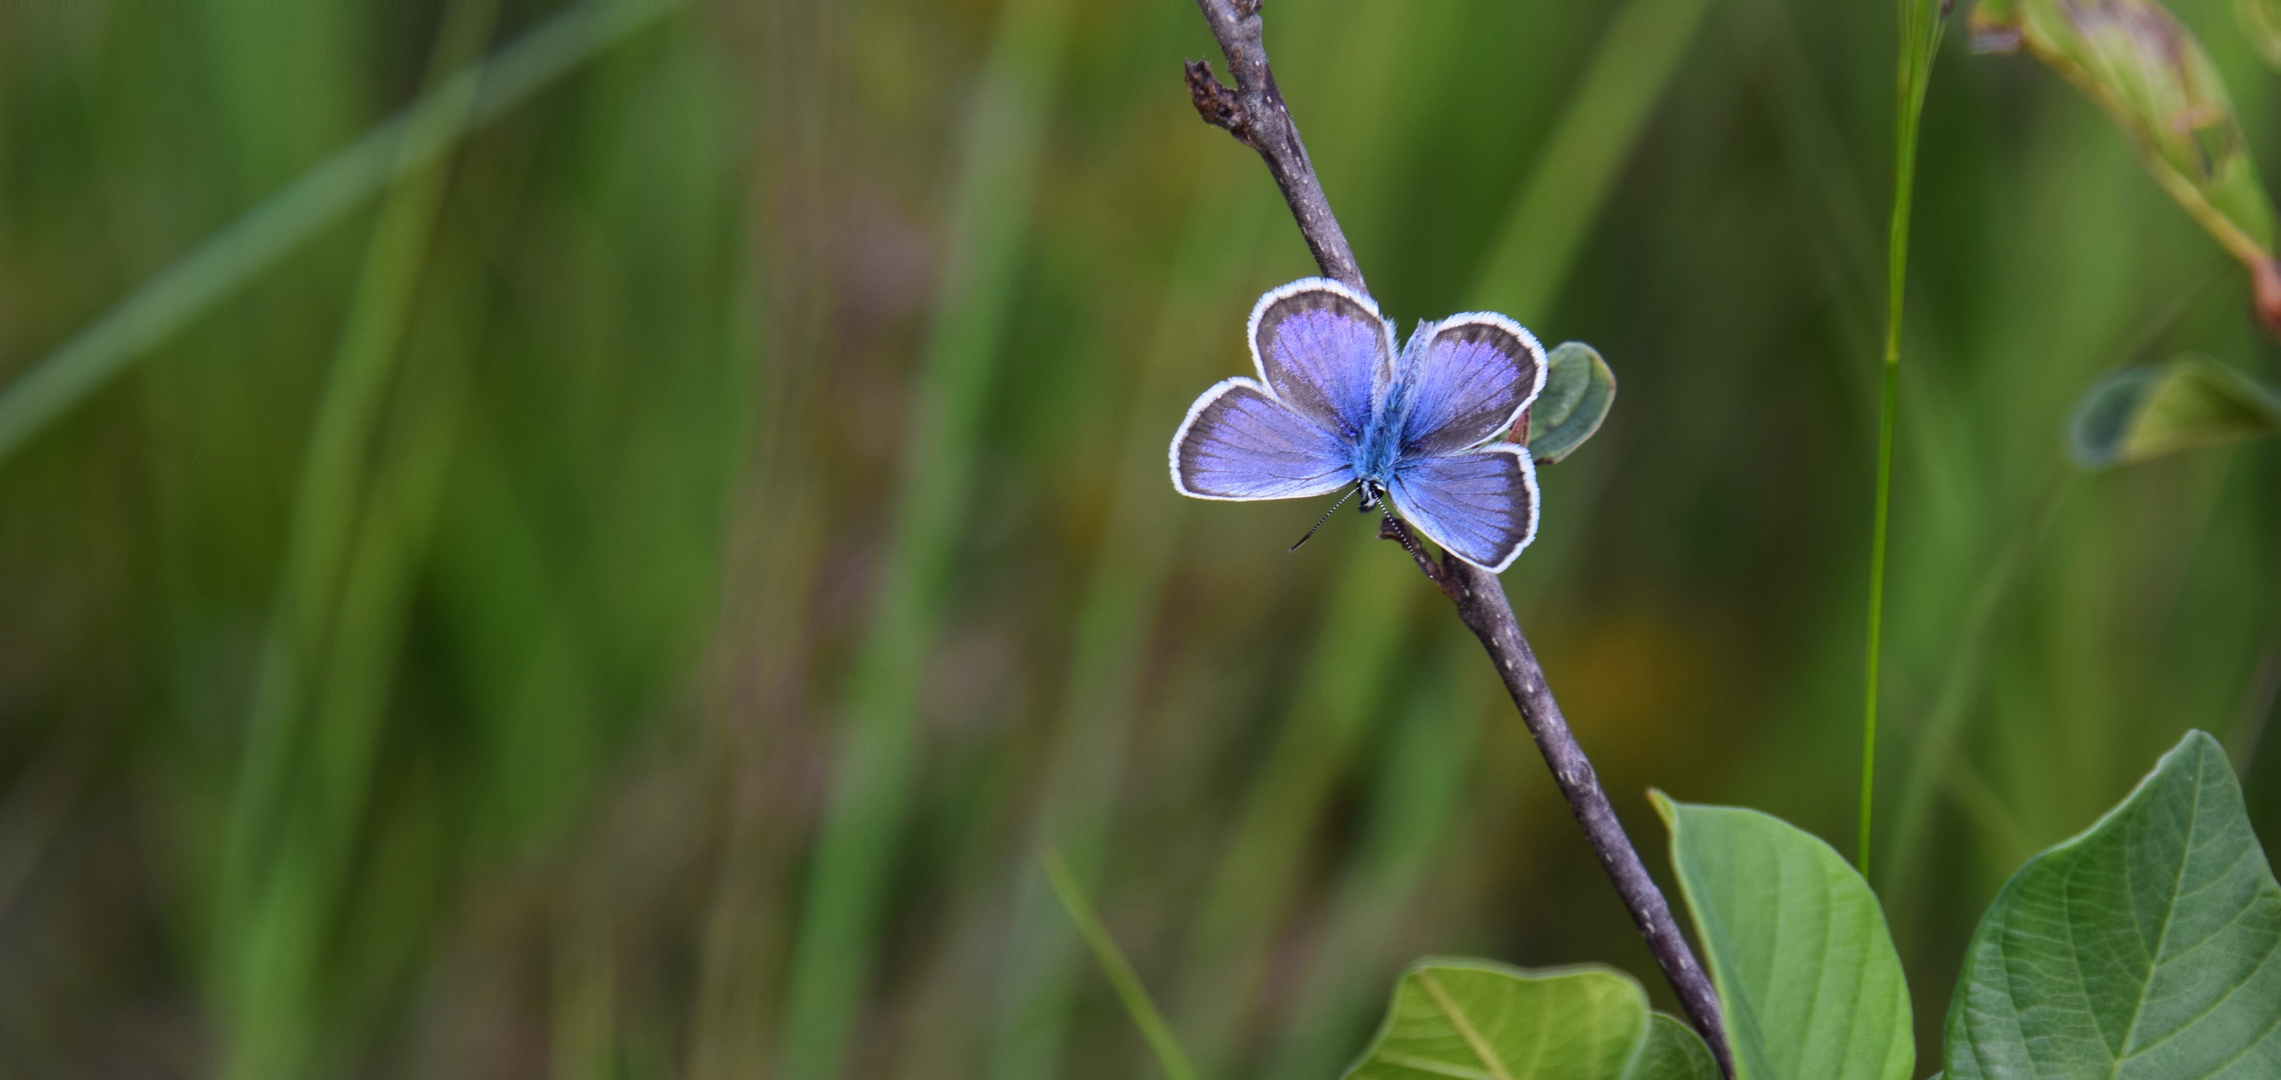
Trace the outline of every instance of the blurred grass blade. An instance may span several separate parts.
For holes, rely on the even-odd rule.
[[[0,918],[6,917],[69,815],[86,792],[101,763],[108,733],[92,725],[64,724],[51,731],[31,763],[0,794]]]
[[[2101,468],[2139,462],[2185,450],[2281,434],[2281,393],[2268,389],[2235,370],[2203,355],[2186,355],[2163,364],[2128,367],[2104,376],[2085,393],[2069,425],[2068,449],[2073,460],[2084,468]]]
[[[2276,0],[2236,0],[2234,7],[2238,22],[2245,35],[2271,65],[2281,66],[2281,3]]]
[[[1178,1013],[1207,1074],[1221,1076],[1236,1053],[1243,1003],[1254,993],[1267,964],[1267,947],[1310,858],[1310,839],[1358,750],[1381,715],[1386,690],[1396,681],[1414,618],[1427,594],[1415,567],[1398,548],[1355,536],[1320,621],[1323,628],[1278,725],[1275,744],[1245,796],[1190,933],[1181,976]]]
[[[2269,331],[2281,335],[2281,269],[2273,262],[2273,206],[2260,180],[2225,82],[2199,40],[2157,0],[1990,0],[1977,6],[1971,19],[1975,48],[1985,52],[2011,52],[2023,47],[2097,103],[2127,135],[2153,177],[2251,276],[2258,312]]]
[[[1259,1076],[1267,1080],[1316,1080],[1333,1074],[1355,1054],[1351,1037],[1380,997],[1392,943],[1400,938],[1421,887],[1427,882],[1451,826],[1460,817],[1480,748],[1483,721],[1496,705],[1496,683],[1481,670],[1477,641],[1453,620],[1434,638],[1424,675],[1415,682],[1372,781],[1359,847],[1336,891],[1319,945],[1308,959],[1305,980],[1292,1009],[1292,1028]]]
[[[1594,965],[1532,972],[1485,960],[1431,957],[1416,962],[1401,975],[1375,1039],[1345,1076],[1349,1080],[1410,1080],[1419,1076],[1492,1078],[1496,1080],[1705,1080],[1716,1075],[1716,1067],[1702,1041],[1682,1026],[1654,1024],[1644,989],[1626,973]]]
[[[1041,857],[1045,872],[1065,911],[1093,950],[1134,1023],[1149,1044],[1169,1080],[1197,1080],[1197,1075],[1145,988],[1100,921],[1057,850],[1048,847]]]
[[[1629,0],[1610,22],[1548,142],[1537,155],[1539,162],[1507,212],[1471,289],[1469,308],[1504,311],[1526,324],[1544,315],[1567,276],[1577,251],[1610,194],[1657,101],[1685,55],[1708,4],[1707,0]]]
[[[1546,385],[1529,416],[1528,448],[1537,464],[1557,464],[1595,433],[1612,409],[1617,389],[1615,375],[1595,348],[1580,342],[1565,342],[1550,351]]]
[[[1224,325],[1199,326],[1199,313],[1219,313],[1255,257],[1264,226],[1275,221],[1264,188],[1246,187],[1247,198],[1213,198],[1229,169],[1255,167],[1234,155],[1213,155],[1197,172],[1197,194],[1179,253],[1173,261],[1137,390],[1130,396],[1111,509],[1078,612],[1050,763],[1041,785],[1033,828],[1037,843],[1068,854],[1068,875],[1081,891],[1096,882],[1149,650],[1149,638],[1176,555],[1186,506],[1165,501],[1163,417],[1179,415],[1219,355],[1194,346]],[[1021,875],[995,1012],[988,1067],[993,1080],[1049,1080],[1062,1074],[1079,945],[1064,922],[1051,916],[1054,901],[1041,872]]]
[[[2002,837],[2017,826],[1996,816],[1973,788],[1977,780],[1956,743],[1971,709],[1984,703],[1985,683],[2002,614],[2012,606],[2051,531],[2072,479],[2080,476],[2055,459],[2048,463],[2027,508],[2005,532],[2001,548],[1978,566],[1972,598],[1962,619],[1946,632],[1952,637],[1942,677],[1928,715],[1918,722],[1890,821],[1888,853],[1876,873],[1877,890],[1898,936],[1906,937],[1914,910],[1921,906],[1925,892],[1922,866],[1931,842],[1936,789],[1945,788],[1961,807],[1974,814],[1983,836]]]
[[[1954,1080],[2023,1076],[2094,1076],[2204,1080],[2274,1076],[2281,1071],[2281,891],[2249,819],[2231,763],[2217,739],[2193,730],[2124,801],[2089,830],[2029,861],[2006,885],[1974,933],[1947,1019],[1946,1075]]]
[[[402,169],[373,233],[304,458],[279,595],[265,647],[230,815],[215,906],[217,958],[227,971],[220,988],[230,1029],[222,1075],[250,1080],[287,1080],[305,1071],[319,1030],[326,934],[345,883],[404,619],[413,567],[433,519],[449,456],[450,410],[400,400],[399,425],[412,429],[382,456],[376,447],[446,191],[448,167],[429,153]],[[437,105],[421,117],[436,132],[462,129],[475,101],[475,83],[443,75],[479,54],[493,27],[499,0],[457,0],[447,10],[428,64]],[[405,156],[419,154],[420,139],[405,139],[396,148]]]
[[[944,595],[961,539],[988,395],[998,366],[1055,87],[1064,59],[1069,0],[1012,0],[1004,7],[966,136],[949,219],[949,249],[933,322],[912,400],[898,492],[868,628],[850,669],[841,735],[823,819],[808,868],[782,1023],[781,1072],[789,1080],[827,1080],[842,1074],[846,1047],[867,983],[889,866],[900,834],[914,776],[920,684],[943,612]]]
[[[292,776],[273,797],[262,852],[241,859],[221,887],[246,901],[225,914],[234,922],[220,939],[231,951],[219,959],[231,969],[224,990],[232,1017],[227,1076],[288,1078],[301,1075],[332,1024],[324,1012],[346,978],[334,964],[332,936],[347,906],[359,834],[368,829],[368,801],[396,673],[403,653],[418,570],[432,538],[452,465],[462,402],[455,371],[424,372],[427,387],[401,400],[405,415],[391,434],[392,452],[376,471],[343,577],[333,632],[324,646],[321,682],[303,703]],[[234,812],[260,793],[242,791]]]
[[[586,900],[574,903],[574,911],[554,933],[548,973],[548,1080],[614,1080],[621,1075],[617,1043],[618,1006],[615,1000],[619,978],[609,910],[602,904]]]
[[[202,243],[55,349],[0,391],[0,460],[175,332],[396,179],[429,162],[473,128],[493,120],[574,68],[678,5],[678,0],[589,0],[549,19],[485,62],[440,82],[406,109],[330,157]]]

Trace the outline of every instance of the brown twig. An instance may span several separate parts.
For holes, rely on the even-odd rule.
[[[1262,42],[1258,0],[1199,0],[1199,4],[1224,52],[1235,87],[1219,84],[1205,61],[1190,62],[1185,70],[1192,100],[1205,122],[1224,128],[1261,156],[1283,194],[1312,254],[1325,275],[1367,293],[1363,276],[1323,191],[1270,70]]]
[[[1460,619],[1483,643],[1590,843],[1694,1025],[1728,1078],[1735,1074],[1715,990],[1680,931],[1668,903],[1626,835],[1588,759],[1570,731],[1496,576],[1445,553],[1438,561],[1412,540],[1391,514],[1381,522],[1381,537],[1402,541],[1426,576],[1453,601]],[[1323,274],[1366,292],[1361,272],[1324,195],[1287,108],[1275,84],[1262,41],[1258,0],[1197,0],[1224,53],[1235,87],[1219,84],[1204,62],[1189,62],[1186,73],[1192,100],[1204,121],[1223,128],[1263,157]]]

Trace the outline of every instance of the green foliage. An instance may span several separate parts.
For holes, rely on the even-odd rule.
[[[2021,1075],[2164,1080],[2270,1077],[2281,1073],[2281,892],[2245,813],[2241,793],[2224,749],[2209,735],[2194,731],[2172,750],[2128,798],[2084,834],[2032,859],[2006,886],[1974,934],[1947,1022],[1946,1076],[1954,1080]]]
[[[2281,394],[2206,356],[2187,355],[2159,365],[2134,366],[2115,371],[2091,386],[2079,404],[2069,428],[2069,453],[2086,469],[2129,464],[2185,450],[2242,441],[2281,433]]]
[[[390,678],[401,649],[414,569],[427,552],[458,425],[462,374],[455,366],[425,373],[428,393],[390,400],[447,187],[449,159],[398,170],[366,254],[303,461],[280,595],[270,626],[222,856],[214,934],[227,970],[221,977],[232,1029],[224,1075],[252,1080],[298,1076],[317,1023],[320,941],[347,888],[357,809],[370,785]],[[498,12],[495,0],[455,0],[433,50],[428,81],[452,87],[424,122],[446,132],[463,129],[474,104],[475,82],[449,77],[478,54]],[[385,455],[373,449],[389,419],[398,426]],[[398,152],[417,156],[421,139],[410,139]]]
[[[30,370],[0,388],[0,460],[170,336],[406,173],[423,167],[477,127],[496,118],[674,7],[674,0],[591,0],[567,8],[482,63],[446,78],[401,113],[317,165],[210,238],[67,340]]]
[[[1653,801],[1671,829],[1674,866],[1719,994],[1740,1080],[1907,1080],[1915,1058],[1906,982],[1881,910],[1866,882],[1827,843],[1776,818],[1753,810],[1677,803],[1656,793]]]
[[[1061,76],[1071,4],[1066,0],[1016,0],[1004,7],[980,98],[966,130],[950,223],[949,286],[939,295],[910,405],[902,479],[869,626],[845,687],[847,716],[805,893],[787,992],[782,1074],[793,1080],[823,1080],[838,1075],[859,1011],[896,844],[904,825],[919,750],[917,732],[924,671],[947,610],[950,577],[966,523],[992,387],[1012,306],[1044,140],[1043,116]]]
[[[2267,61],[2281,67],[2281,4],[2271,0],[2236,0],[2234,8],[2240,28]]]
[[[1947,1020],[1946,1079],[1959,1080],[2020,1076],[2154,1080],[2247,1080],[2281,1071],[2281,891],[2250,824],[2229,758],[2215,738],[2190,732],[2123,801],[2085,833],[2030,860],[2003,889],[1973,938]],[[1657,792],[1653,801],[1671,828],[1673,861],[1717,983],[1739,1080],[1902,1080],[1910,1075],[1914,1053],[1906,988],[1876,898],[1841,857],[1811,835],[1755,810],[1674,803]],[[1378,1038],[1348,1076],[1365,1080],[1430,1076],[1687,1077],[1711,1075],[1707,1050],[1682,1024],[1658,1015],[1653,1037],[1642,1040],[1645,1003],[1631,979],[1601,968],[1529,973],[1483,961],[1428,958],[1403,975]]]
[[[1414,1080],[1433,1077],[1476,1077],[1488,1080],[1711,1080],[1717,1073],[1708,1050],[1694,1033],[1669,1017],[1651,1013],[1640,985],[1624,973],[1596,966],[1531,972],[1482,960],[1426,958],[1412,965],[1399,979],[1387,1015],[1369,1048],[1346,1074],[1348,1080]]]
[[[1321,507],[1188,505],[1165,489],[1162,440],[1201,385],[1244,369],[1243,316],[1260,290],[1312,271],[1257,157],[1193,118],[1172,60],[1214,55],[1191,4],[1074,0],[1065,77],[1035,115],[1035,186],[1026,199],[1000,317],[979,423],[937,439],[915,401],[934,314],[987,283],[956,273],[969,139],[1003,2],[506,4],[469,113],[417,92],[444,2],[0,4],[0,444],[0,556],[0,1013],[12,1076],[193,1075],[304,1043],[310,1075],[744,1078],[781,1063],[788,973],[860,657],[875,652],[903,490],[970,463],[935,627],[924,634],[903,813],[874,910],[849,937],[859,1010],[845,1073],[925,1080],[1157,1075],[1030,854],[1050,835],[1160,993],[1206,1077],[1322,1080],[1362,1047],[1404,962],[1424,952],[1610,960],[1655,984],[1480,652],[1413,568],[1348,512],[1298,555],[1280,554]],[[1492,308],[1621,363],[1624,401],[1593,449],[1544,472],[1545,533],[1503,581],[1609,787],[1719,791],[1836,833],[1856,794],[1835,717],[1859,705],[1861,568],[1847,553],[1871,458],[1878,334],[1894,6],[1642,0],[1596,5],[1330,1],[1265,7],[1279,80],[1374,286],[1404,316]],[[2121,361],[2206,350],[2268,383],[2229,304],[2181,300],[2217,256],[2138,172],[2103,116],[2028,64],[2046,94],[1974,77],[1934,86],[1911,264],[1910,354],[1894,472],[1884,767],[1921,778],[1924,857],[1911,869],[1902,799],[1879,808],[1888,918],[1912,970],[1952,964],[1987,896],[2033,851],[2084,826],[2190,724],[2248,747],[2281,584],[2280,439],[2091,480],[2062,467],[2053,434],[2086,384]],[[395,373],[344,498],[354,509],[308,708],[277,738],[249,725],[324,387],[388,185],[449,155],[451,172]],[[2274,78],[2217,23],[2194,22],[2228,76],[2245,130],[2268,130]],[[1217,881],[1254,812],[1281,847]],[[2269,814],[2278,753],[2248,758],[2251,813]],[[272,799],[244,781],[253,742],[284,759]],[[1950,987],[1925,981],[1915,1014],[1936,1021]]]
[[[1630,0],[1616,12],[1570,96],[1534,170],[1504,212],[1494,240],[1469,289],[1468,306],[1506,311],[1530,323],[1558,297],[1586,235],[1694,39],[1709,0]]]
[[[1549,353],[1547,379],[1543,392],[1529,415],[1528,446],[1537,463],[1554,464],[1566,458],[1597,431],[1614,404],[1617,385],[1613,372],[1595,349],[1584,343],[1570,341],[1557,346]]]
[[[2251,274],[2268,327],[2281,325],[2281,272],[2273,265],[2273,207],[2260,181],[2225,81],[2201,43],[2170,11],[2155,0],[1989,0],[1977,6],[1972,17],[1975,46],[1983,51],[2012,52],[2023,46],[2097,103],[2130,139],[2155,180]]]
[[[1102,923],[1070,871],[1066,861],[1057,849],[1049,847],[1041,857],[1042,866],[1066,913],[1082,935],[1111,980],[1127,1012],[1146,1039],[1169,1080],[1195,1080],[1196,1074],[1148,993]]]
[[[1671,1015],[1655,1012],[1649,1015],[1648,1043],[1623,1080],[1721,1080],[1717,1063],[1700,1036],[1683,1022]]]

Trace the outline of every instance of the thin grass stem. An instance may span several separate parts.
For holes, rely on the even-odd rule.
[[[1042,852],[1041,863],[1063,907],[1094,952],[1127,1011],[1156,1056],[1168,1080],[1198,1080],[1198,1076],[1138,976],[1101,923],[1058,850],[1050,846]]]
[[[1899,6],[1900,38],[1898,47],[1894,193],[1888,242],[1888,315],[1882,359],[1876,486],[1868,590],[1857,867],[1866,876],[1871,856],[1884,591],[1888,545],[1893,448],[1897,415],[1900,354],[1909,229],[1919,128],[1927,83],[1946,13],[1934,0],[1902,0]]]

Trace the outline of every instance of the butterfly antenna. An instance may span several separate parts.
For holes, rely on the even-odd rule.
[[[1354,487],[1349,489],[1332,507],[1327,510],[1307,532],[1286,551],[1294,552],[1309,540],[1332,515],[1362,487],[1359,480]]]
[[[1384,514],[1384,523],[1386,528],[1391,530],[1413,557],[1422,563],[1427,561],[1427,559],[1398,518],[1389,513]]]

